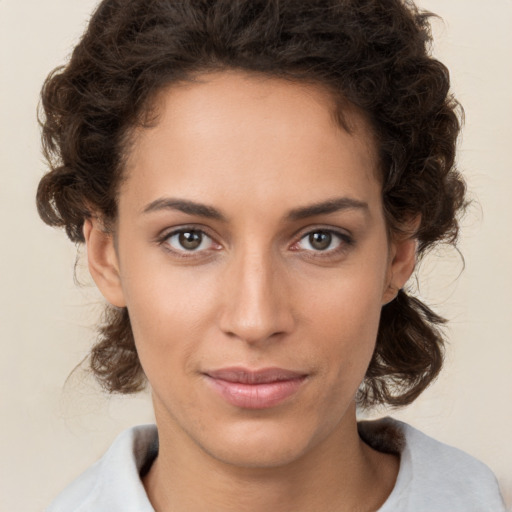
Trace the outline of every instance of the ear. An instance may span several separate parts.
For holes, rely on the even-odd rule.
[[[396,296],[399,290],[402,289],[414,270],[416,262],[417,241],[415,235],[420,222],[419,217],[409,224],[406,234],[395,235],[391,242],[390,255],[390,260],[386,282],[382,300],[383,305],[392,301]]]
[[[103,225],[97,217],[92,217],[85,220],[83,230],[87,251],[87,255],[89,271],[95,282],[98,288],[108,302],[114,306],[121,307],[125,307],[126,305],[120,279],[119,264],[114,242],[114,238],[112,234],[105,231]]]

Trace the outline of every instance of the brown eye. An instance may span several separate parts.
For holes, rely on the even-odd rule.
[[[201,244],[203,238],[201,233],[196,231],[190,231],[186,232],[181,232],[179,235],[179,243],[184,249],[189,250],[194,250],[198,248]]]
[[[319,251],[323,251],[329,248],[332,242],[333,238],[332,233],[324,231],[318,231],[308,235],[308,239],[310,246],[314,249]]]
[[[212,248],[213,242],[211,238],[203,232],[199,230],[183,229],[176,231],[166,238],[166,242],[174,251],[181,252],[198,252]]]
[[[338,251],[353,245],[353,238],[347,234],[327,229],[317,229],[304,234],[300,240],[294,245],[294,250],[300,250],[312,253],[325,253],[326,256],[335,254]]]

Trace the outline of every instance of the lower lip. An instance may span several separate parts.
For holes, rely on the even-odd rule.
[[[276,406],[297,393],[304,381],[305,377],[266,383],[250,384],[231,382],[206,376],[208,381],[216,392],[230,404],[240,408],[249,409],[264,409]]]

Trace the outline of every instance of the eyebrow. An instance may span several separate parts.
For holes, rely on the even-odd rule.
[[[164,210],[177,210],[187,214],[193,215],[226,222],[227,220],[225,216],[218,210],[216,208],[199,203],[193,201],[169,198],[160,198],[148,204],[143,211],[144,214]]]
[[[367,203],[350,197],[340,197],[294,209],[285,216],[286,220],[295,221],[315,216],[329,214],[344,210],[360,210],[364,212],[368,212],[369,208]],[[164,210],[176,210],[190,215],[194,215],[211,219],[227,222],[227,218],[218,210],[214,207],[188,200],[169,198],[159,198],[147,205],[143,211],[144,214]]]
[[[369,213],[369,207],[367,203],[350,197],[340,197],[331,199],[311,205],[294,209],[289,212],[286,219],[294,221],[316,216],[334,213],[339,211],[348,210],[360,210],[365,213]]]

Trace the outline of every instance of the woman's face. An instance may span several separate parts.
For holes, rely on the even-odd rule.
[[[105,253],[90,268],[105,296],[115,305],[128,307],[140,360],[151,386],[160,432],[217,459],[241,466],[271,467],[295,460],[354,424],[354,396],[364,376],[374,349],[381,307],[406,280],[412,268],[414,242],[389,243],[383,214],[374,138],[364,121],[353,111],[345,114],[352,128],[350,134],[335,123],[331,98],[319,87],[234,72],[203,75],[198,82],[173,86],[162,92],[157,103],[158,119],[153,127],[138,130],[120,191],[115,243],[97,244]],[[85,227],[93,261],[96,256],[92,240],[98,231],[92,222]]]

